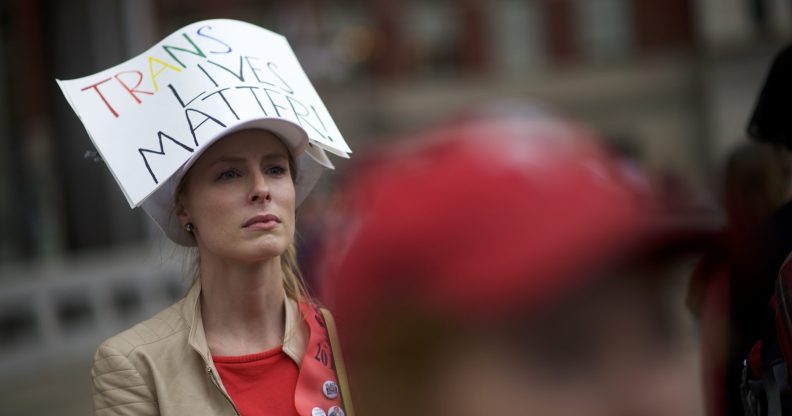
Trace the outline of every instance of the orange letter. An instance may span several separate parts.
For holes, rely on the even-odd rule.
[[[141,93],[151,95],[153,95],[153,92],[145,91],[137,89],[141,83],[143,79],[143,75],[141,71],[133,70],[119,72],[119,73],[114,76],[117,81],[121,84],[124,89],[126,89],[139,105],[141,101],[135,93]],[[120,77],[123,74],[129,74],[134,73],[138,75],[138,78],[134,87],[131,87],[124,82]]]

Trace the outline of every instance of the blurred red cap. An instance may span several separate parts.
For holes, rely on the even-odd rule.
[[[517,309],[525,311],[549,301],[593,278],[597,269],[643,243],[668,232],[674,226],[660,215],[658,201],[645,176],[633,165],[613,158],[590,132],[570,122],[534,110],[526,114],[473,114],[416,135],[370,158],[351,173],[340,212],[345,226],[331,236],[332,242],[326,253],[322,297],[333,307],[341,324],[347,327],[361,325],[381,311],[412,310],[424,314],[467,319],[505,313]]]

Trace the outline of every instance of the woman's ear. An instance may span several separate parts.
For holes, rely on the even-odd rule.
[[[174,208],[174,212],[180,223],[182,227],[190,221],[190,217],[186,206],[184,200],[183,194],[181,194],[176,197]]]

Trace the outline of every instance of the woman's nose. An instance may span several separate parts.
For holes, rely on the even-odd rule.
[[[251,176],[251,187],[247,200],[251,203],[257,203],[271,200],[270,188],[266,177],[263,172],[255,171]]]

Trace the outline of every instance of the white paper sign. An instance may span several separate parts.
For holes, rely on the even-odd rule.
[[[282,118],[301,125],[314,145],[345,158],[351,151],[283,36],[251,24],[232,20],[218,19],[194,23],[175,32],[144,53],[119,65],[87,77],[58,82],[69,103],[80,118],[93,142],[132,206],[137,206],[183,164],[194,151],[219,132],[249,120],[264,117]]]

